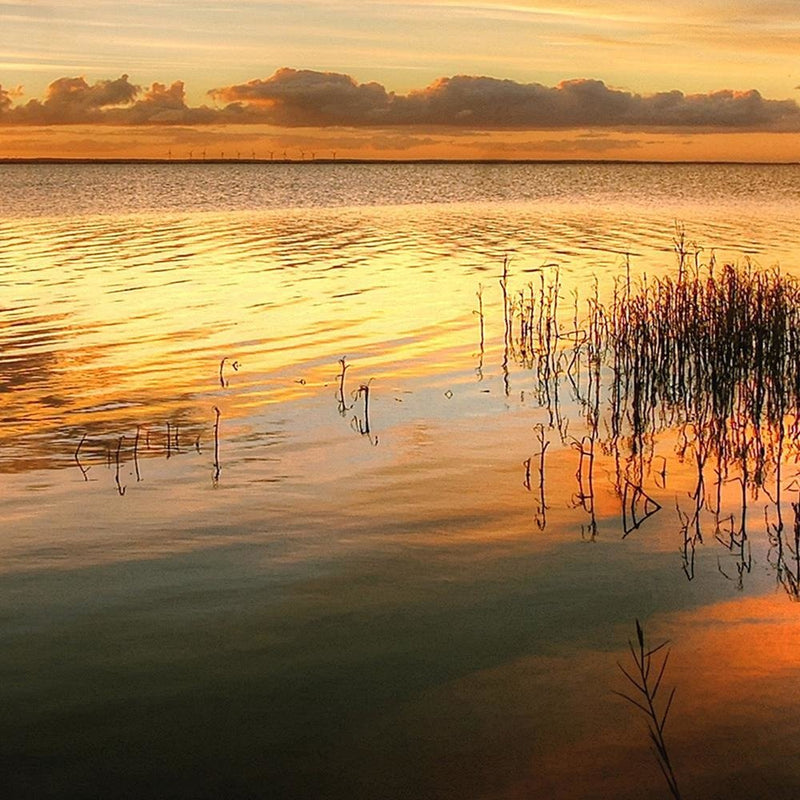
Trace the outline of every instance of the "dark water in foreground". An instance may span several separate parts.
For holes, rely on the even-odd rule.
[[[565,328],[597,284],[606,297],[618,275],[663,275],[673,270],[676,221],[701,253],[791,271],[800,264],[800,168],[605,165],[469,166],[244,165],[129,167],[2,167],[0,219],[0,514],[0,772],[7,797],[632,798],[667,795],[641,718],[612,691],[625,689],[618,667],[639,617],[653,640],[673,642],[665,681],[678,688],[665,733],[685,798],[791,798],[800,794],[797,606],[781,582],[767,528],[776,506],[762,493],[749,502],[750,569],[716,538],[710,515],[689,567],[680,524],[696,480],[668,429],[655,442],[664,476],[648,472],[642,487],[662,508],[623,540],[622,499],[615,490],[613,453],[598,446],[589,505],[576,442],[587,430],[579,396],[563,385],[557,425],[532,370],[505,347],[500,276],[508,254],[510,295],[559,273]],[[783,470],[787,520],[797,465]],[[739,487],[723,486],[722,503],[736,516]]]

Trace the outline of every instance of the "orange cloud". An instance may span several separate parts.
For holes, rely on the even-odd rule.
[[[646,129],[800,132],[800,106],[793,100],[769,100],[755,90],[740,92],[728,90],[688,96],[677,90],[646,95],[611,88],[598,79],[573,79],[548,87],[541,84],[463,75],[439,79],[425,88],[401,96],[374,82],[360,83],[345,74],[283,68],[265,79],[213,89],[208,94],[223,107],[187,106],[182,81],[168,86],[155,82],[147,91],[129,82],[127,75],[89,85],[83,78],[61,78],[50,84],[45,101],[32,100],[24,105],[13,105],[13,93],[0,89],[0,124],[34,124],[193,125],[264,124],[286,128],[312,127],[389,128],[416,126],[467,130]]]

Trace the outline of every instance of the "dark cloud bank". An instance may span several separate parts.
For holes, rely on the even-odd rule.
[[[284,68],[267,78],[214,89],[208,93],[216,106],[187,106],[183,81],[168,86],[157,83],[146,89],[131,83],[127,75],[90,84],[82,78],[61,78],[50,84],[45,99],[14,103],[19,91],[0,88],[0,124],[11,125],[101,124],[140,125],[266,124],[287,127],[297,126],[380,128],[400,126],[418,126],[500,130],[599,128],[621,127],[631,129],[662,128],[751,131],[800,131],[800,107],[794,100],[769,100],[755,90],[740,92],[727,90],[689,96],[675,90],[646,96],[607,87],[602,81],[590,79],[569,80],[552,87],[484,77],[460,76],[439,79],[426,88],[398,95],[373,82],[359,84],[348,75]]]

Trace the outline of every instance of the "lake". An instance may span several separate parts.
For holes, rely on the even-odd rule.
[[[653,646],[670,640],[662,692],[676,688],[664,735],[683,798],[793,798],[800,794],[796,537],[791,533],[799,459],[788,443],[779,469],[754,488],[735,471],[696,477],[700,449],[687,438],[693,419],[664,416],[640,438],[650,455],[623,469],[608,407],[621,377],[590,356],[587,317],[623,290],[674,276],[681,246],[690,265],[734,263],[800,275],[800,166],[612,164],[169,164],[0,165],[0,450],[2,533],[0,540],[0,770],[8,798],[635,798],[670,795],[651,748],[644,714],[623,699],[637,619]],[[542,324],[560,353],[542,359]],[[530,301],[535,330],[521,327]]]

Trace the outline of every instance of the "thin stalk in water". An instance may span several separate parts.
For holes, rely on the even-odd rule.
[[[646,717],[653,751],[672,796],[676,800],[680,800],[681,796],[672,764],[663,734],[666,722],[674,697],[676,689],[673,687],[663,707],[659,708],[658,698],[669,655],[669,650],[665,650],[660,666],[654,656],[665,648],[668,640],[651,649],[646,643],[643,628],[637,618],[636,623],[636,642],[629,640],[629,646],[633,662],[633,669],[626,669],[620,661],[618,667],[634,690],[632,696],[623,692],[613,692],[640,710]]]

